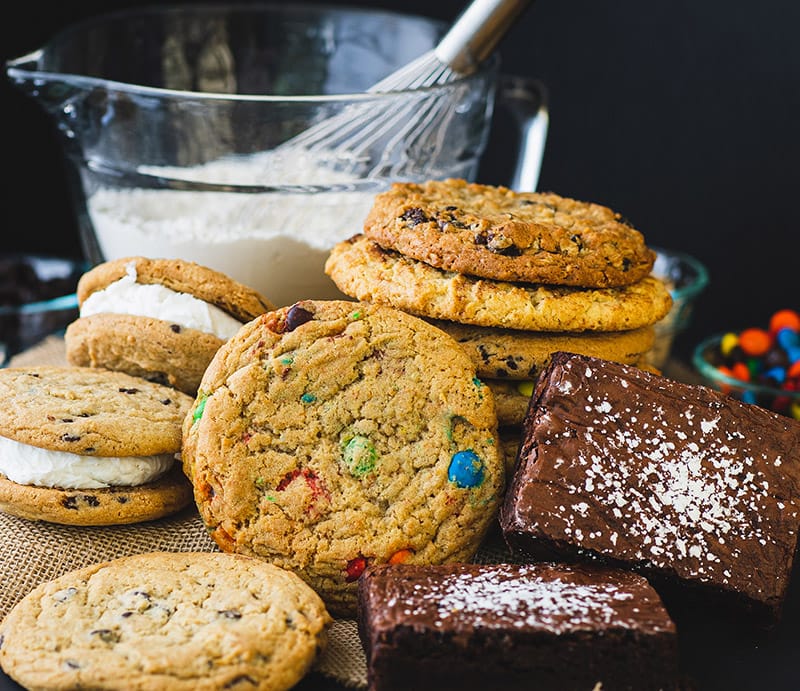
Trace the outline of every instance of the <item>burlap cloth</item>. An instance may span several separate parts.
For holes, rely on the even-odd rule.
[[[191,508],[171,517],[133,525],[105,527],[74,527],[24,520],[0,512],[0,571],[3,589],[0,593],[0,620],[25,595],[37,585],[75,569],[119,557],[153,551],[183,552],[194,551],[219,551],[207,534],[197,511]],[[350,688],[366,688],[366,662],[354,620],[335,620],[330,632],[328,648],[315,665],[315,670]],[[65,364],[63,338],[52,336],[28,351],[11,359],[9,366],[23,366],[35,364]],[[480,562],[513,561],[495,531],[475,557]]]

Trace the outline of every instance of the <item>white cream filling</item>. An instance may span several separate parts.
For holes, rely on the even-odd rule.
[[[101,313],[111,313],[150,317],[212,334],[223,340],[227,340],[237,333],[243,323],[217,307],[188,294],[174,291],[160,284],[142,284],[137,282],[137,276],[134,262],[126,266],[126,274],[123,278],[88,296],[80,307],[80,316],[85,317]]]
[[[0,473],[17,484],[68,489],[97,489],[115,486],[137,486],[156,480],[169,470],[175,459],[173,454],[142,457],[102,457],[84,456],[68,452],[47,450],[0,436]]]

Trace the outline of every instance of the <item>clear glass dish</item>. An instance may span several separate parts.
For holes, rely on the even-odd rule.
[[[719,352],[723,334],[717,334],[707,338],[698,344],[693,353],[692,364],[702,378],[704,384],[744,402],[757,405],[800,420],[800,391],[791,391],[754,382],[746,382],[727,375],[714,365],[714,355]]]
[[[657,256],[652,273],[666,283],[673,300],[673,304],[667,316],[655,325],[655,343],[648,357],[649,364],[662,369],[669,359],[674,339],[689,326],[696,298],[707,288],[709,281],[709,274],[704,264],[691,255],[677,251],[655,247]]]
[[[448,26],[430,19],[386,11],[289,3],[282,5],[190,5],[133,9],[100,16],[65,29],[37,51],[7,63],[8,77],[54,116],[72,172],[84,253],[91,263],[137,254],[186,259],[213,267],[257,289],[278,305],[304,298],[341,297],[322,269],[334,243],[359,232],[376,193],[395,181],[457,177],[474,179],[487,140],[496,101],[511,101],[523,144],[517,168],[528,172],[525,185],[536,186],[547,121],[543,89],[536,81],[515,79],[506,90],[495,58],[473,74],[443,85],[381,93],[368,93],[369,87],[434,47]],[[298,144],[300,134],[335,123],[321,142]]]

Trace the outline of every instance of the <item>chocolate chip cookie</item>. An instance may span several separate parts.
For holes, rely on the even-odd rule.
[[[461,344],[476,365],[478,376],[484,379],[533,379],[545,368],[554,352],[563,351],[580,353],[627,364],[634,364],[640,361],[653,345],[656,336],[653,327],[648,326],[626,331],[569,333],[559,332],[539,332],[474,326],[435,319],[432,323],[446,332]]]
[[[331,619],[319,597],[297,576],[258,559],[219,553],[177,553],[154,552],[121,558],[73,571],[36,587],[11,610],[0,627],[0,664],[6,673],[26,688],[61,690],[82,688],[207,691],[226,688],[278,690],[289,689],[300,681],[325,645]]]

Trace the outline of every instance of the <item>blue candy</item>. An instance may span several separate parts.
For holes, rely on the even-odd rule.
[[[473,488],[481,485],[484,479],[484,468],[483,463],[476,453],[470,449],[458,452],[453,455],[448,470],[448,480],[453,483],[462,488]]]
[[[778,331],[775,337],[776,342],[785,350],[790,351],[788,350],[800,348],[800,333],[797,332],[787,327],[788,328],[783,328]]]

